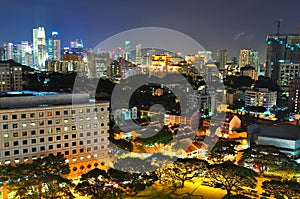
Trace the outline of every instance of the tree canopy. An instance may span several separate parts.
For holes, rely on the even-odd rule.
[[[268,192],[276,196],[285,197],[285,196],[289,198],[296,198],[300,196],[300,183],[299,183],[295,180],[282,180],[284,181],[278,180],[268,180],[263,182],[262,187],[264,189]]]
[[[227,163],[215,164],[210,166],[208,172],[207,171],[207,176],[214,185],[219,185],[222,187],[224,187],[227,192],[227,195],[231,196],[231,191],[235,188],[239,188],[243,186],[246,187],[254,188],[255,187],[257,182],[256,178],[257,174],[252,170],[232,163],[226,162]]]
[[[2,173],[4,173],[7,175],[1,175],[1,182],[7,182],[7,188],[12,191],[15,191],[15,198],[28,198],[32,199],[49,198],[70,198],[68,199],[76,198],[71,194],[71,189],[73,185],[71,181],[64,177],[70,173],[69,165],[65,162],[65,158],[61,155],[55,156],[51,154],[45,157],[36,159],[32,163],[28,164],[19,164],[15,166],[9,165],[1,166]]]
[[[246,164],[252,168],[254,168],[258,170],[260,174],[262,174],[266,172],[264,171],[275,172],[296,172],[300,168],[298,163],[293,160],[292,160],[284,153],[280,151],[278,147],[267,145],[257,145],[256,147],[250,148],[244,150],[239,162],[240,165],[244,165]]]

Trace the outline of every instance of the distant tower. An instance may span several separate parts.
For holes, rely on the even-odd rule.
[[[31,46],[28,41],[22,41],[21,43],[16,45],[17,49],[16,61],[21,64],[24,65],[31,66],[32,64],[32,50]]]
[[[40,27],[33,29],[33,60],[34,66],[36,66],[40,69],[45,69],[45,62],[47,57],[46,50],[46,39],[44,27]]]
[[[131,41],[130,40],[126,40],[124,43],[124,49],[125,53],[124,51],[124,56],[125,60],[130,61],[131,61]]]
[[[5,54],[5,60],[13,59],[13,43],[9,42],[5,42],[4,44]]]
[[[242,49],[241,51],[240,49],[239,66],[239,67],[243,67],[247,65],[250,65],[254,67],[257,72],[260,72],[259,65],[259,58],[258,51],[251,49]]]
[[[142,64],[142,54],[141,50],[142,48],[141,44],[137,44],[139,45],[136,45],[136,64]]]
[[[228,51],[224,49],[222,50],[217,50],[217,63],[219,63],[219,68],[221,69],[225,69],[225,66],[228,60]]]
[[[58,32],[52,32],[52,36],[53,48],[53,60],[59,60],[60,62],[61,58],[61,40],[58,39]]]
[[[48,38],[47,43],[47,56],[48,54],[47,59],[49,60],[53,60],[54,59],[53,48],[53,40],[50,36],[50,38]]]

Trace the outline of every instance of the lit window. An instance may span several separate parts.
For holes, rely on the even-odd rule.
[[[5,142],[4,145],[4,147],[9,147],[9,142]]]

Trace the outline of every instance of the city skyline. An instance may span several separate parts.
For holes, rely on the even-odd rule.
[[[251,48],[259,51],[260,62],[265,62],[265,49],[266,51],[265,39],[268,33],[277,33],[277,26],[275,22],[279,18],[283,19],[280,30],[281,33],[297,33],[296,9],[296,1],[292,0],[285,4],[285,9],[289,11],[283,14],[279,1],[249,2],[241,2],[234,0],[229,3],[216,0],[208,2],[191,1],[184,3],[169,1],[167,0],[162,2],[152,1],[151,4],[142,3],[132,0],[124,2],[120,1],[109,2],[99,1],[91,1],[88,3],[78,0],[61,2],[49,1],[48,0],[41,2],[34,0],[24,2],[17,0],[2,2],[3,8],[13,8],[14,15],[11,14],[11,9],[2,9],[0,16],[1,24],[5,27],[12,27],[8,29],[3,29],[0,35],[0,42],[8,41],[19,42],[26,40],[32,41],[32,29],[41,26],[45,27],[46,37],[50,37],[51,31],[59,31],[59,36],[62,40],[62,46],[68,46],[69,42],[78,38],[83,40],[86,48],[93,48],[98,44],[109,37],[126,30],[134,28],[145,27],[160,27],[172,29],[183,33],[191,37],[200,43],[206,50],[210,50],[215,54],[218,49],[227,49],[229,52],[229,57],[238,56],[240,49]]]

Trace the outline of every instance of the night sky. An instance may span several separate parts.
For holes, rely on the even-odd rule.
[[[264,61],[265,52],[265,38],[268,33],[276,33],[277,27],[274,21],[279,18],[283,19],[281,26],[281,33],[297,33],[297,24],[300,24],[300,4],[299,0],[253,0],[249,1],[235,0],[211,0],[207,1],[201,0],[153,0],[149,1],[145,0],[0,0],[0,42],[9,41],[17,43],[23,40],[27,40],[32,41],[32,28],[39,26],[44,26],[48,37],[54,29],[59,32],[59,36],[64,46],[68,45],[69,41],[79,38],[83,40],[85,47],[89,48],[93,48],[102,41],[115,34],[129,29],[143,27],[160,27],[167,28],[179,31],[191,37],[200,43],[205,49],[213,51],[214,55],[217,49],[228,49],[231,56],[237,56],[241,48],[253,48],[260,52],[261,61]]]

